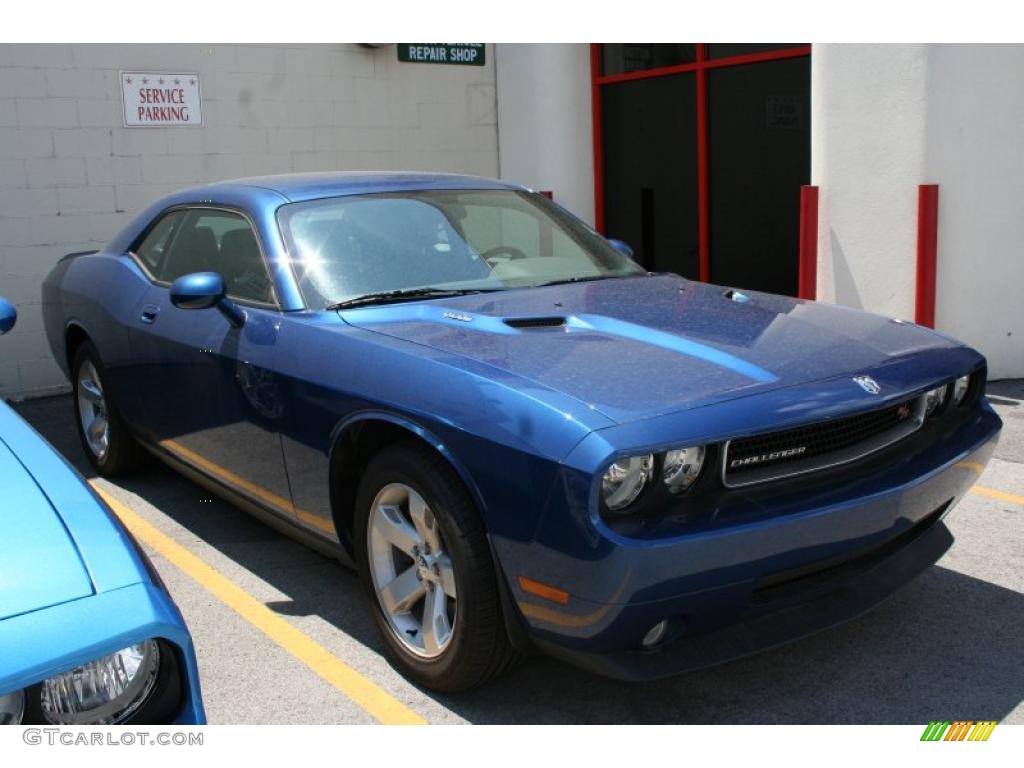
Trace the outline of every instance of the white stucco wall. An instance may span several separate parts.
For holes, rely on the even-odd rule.
[[[861,45],[815,45],[812,50],[812,183],[820,186],[818,298],[905,318],[913,318],[914,304],[917,184],[924,183],[925,46]]]
[[[1024,120],[1024,46],[850,45],[815,45],[812,52],[812,182],[820,187],[818,298],[913,320],[916,284],[917,186],[926,183],[939,183],[938,271],[936,305],[936,328],[975,346],[989,358],[991,378],[1024,377],[1024,308],[1020,299],[1024,277],[1024,156],[1018,132]]]
[[[500,44],[495,46],[499,136],[500,171],[502,178],[524,184],[535,189],[552,191],[557,202],[590,223],[594,224],[594,185],[589,46],[584,44]]]
[[[0,396],[41,393],[64,384],[45,342],[39,309],[41,280],[63,253],[100,247],[139,210],[160,195],[192,184],[247,175],[310,170],[406,169],[462,172],[497,176],[498,165],[493,46],[488,46],[486,67],[398,63],[394,45],[369,51],[352,44],[321,45],[217,46],[207,51],[191,45],[0,45],[0,293],[19,306],[18,328],[0,341]],[[119,70],[197,71],[201,78],[204,126],[123,129]]]
[[[938,272],[936,291],[936,327],[979,348],[988,357],[991,378],[1024,377],[1024,139],[1024,45],[929,45],[926,169],[939,185]]]

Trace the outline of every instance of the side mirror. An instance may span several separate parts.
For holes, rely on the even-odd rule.
[[[206,309],[214,306],[226,296],[226,288],[222,275],[212,272],[202,272],[185,275],[174,281],[170,288],[170,300],[173,305],[181,309]]]
[[[629,259],[634,261],[634,251],[628,244],[623,241],[616,239],[608,239],[608,243],[617,251]]]
[[[180,309],[187,310],[207,309],[215,306],[229,321],[234,327],[239,327],[245,323],[245,312],[226,296],[226,288],[222,275],[214,272],[200,272],[182,276],[173,282],[169,290],[171,304]]]
[[[0,335],[3,335],[12,330],[16,323],[17,317],[17,310],[12,304],[5,299],[0,298]]]

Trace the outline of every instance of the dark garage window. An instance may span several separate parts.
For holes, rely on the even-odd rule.
[[[597,223],[603,234],[628,241],[645,267],[746,288],[793,294],[797,291],[798,237],[800,187],[810,181],[809,97],[810,45],[780,43],[722,44],[639,44],[593,45],[591,57],[595,111],[595,179]]]
[[[602,122],[606,148],[604,170],[606,211],[605,230],[608,235],[629,242],[643,267],[655,271],[674,271],[690,277],[698,277],[697,207],[695,134],[694,74],[684,73],[673,76],[616,83],[605,88],[602,101]]]
[[[623,74],[664,67],[696,62],[696,43],[662,44],[640,43],[602,44],[602,74],[607,75]]]
[[[710,70],[708,74],[709,192],[711,281],[792,295],[796,293],[796,259],[798,247],[799,187],[809,181],[810,172],[808,100],[810,72],[809,57]]]

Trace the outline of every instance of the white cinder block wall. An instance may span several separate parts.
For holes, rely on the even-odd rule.
[[[0,397],[45,393],[65,384],[45,342],[39,309],[41,281],[59,257],[70,251],[98,248],[143,207],[162,194],[193,184],[248,175],[313,170],[434,170],[498,176],[497,127],[493,47],[488,46],[486,67],[398,63],[394,45],[370,50],[353,44],[244,46],[62,44],[58,45],[0,45],[0,293],[19,307],[18,327],[0,340]],[[150,70],[199,73],[202,87],[203,126],[123,129],[119,71]]]

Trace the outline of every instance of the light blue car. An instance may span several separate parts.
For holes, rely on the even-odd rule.
[[[0,483],[4,500],[0,513],[0,724],[205,724],[194,646],[182,617],[147,558],[103,502],[57,452],[4,403],[0,402]],[[0,335],[9,332],[17,320],[14,306],[0,298]]]

